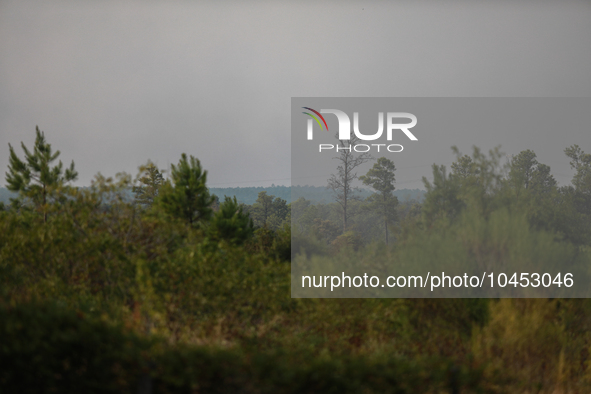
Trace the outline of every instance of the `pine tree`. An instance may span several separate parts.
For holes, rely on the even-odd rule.
[[[133,191],[135,195],[135,202],[149,208],[153,203],[158,194],[161,187],[164,183],[164,178],[161,171],[150,160],[146,165],[140,168],[141,172],[141,176],[139,179],[140,186],[133,186]]]
[[[511,186],[515,189],[518,196],[521,189],[527,190],[537,197],[542,197],[548,194],[556,187],[557,183],[553,176],[550,173],[550,167],[546,165],[539,163],[536,158],[536,154],[531,150],[524,150],[512,158],[510,164],[509,181]]]
[[[369,198],[370,202],[381,212],[384,222],[386,244],[388,244],[388,223],[396,220],[396,207],[398,204],[398,198],[392,194],[395,188],[395,166],[393,161],[381,156],[365,176],[358,177],[364,184],[370,186],[379,193]]]
[[[258,195],[257,199],[251,208],[251,214],[255,227],[265,227],[271,230],[276,230],[280,229],[288,218],[289,210],[286,200],[272,195],[268,195],[266,191],[260,191]]]
[[[572,182],[576,189],[587,196],[591,197],[591,153],[586,153],[577,145],[573,145],[573,146],[566,148],[564,152],[571,160],[570,164],[572,169],[576,170],[576,173],[573,178]]]
[[[20,143],[25,154],[25,161],[21,160],[16,154],[12,146],[9,144],[10,153],[8,171],[6,175],[7,186],[8,190],[19,193],[21,197],[27,198],[33,203],[35,207],[43,212],[44,221],[47,222],[47,205],[51,198],[56,196],[53,194],[67,182],[75,181],[78,175],[74,167],[74,162],[72,161],[70,167],[63,170],[63,165],[60,160],[56,166],[50,166],[60,156],[60,151],[52,152],[51,145],[47,143],[44,134],[37,125],[36,130],[36,138],[33,152],[30,152],[22,142]]]
[[[210,195],[209,191],[206,185],[207,171],[203,170],[199,160],[192,156],[188,159],[184,152],[177,166],[171,164],[171,180],[167,180],[160,189],[157,201],[164,211],[172,216],[177,217],[186,221],[192,226],[196,225],[211,218],[213,211],[211,207],[214,201],[214,197]]]
[[[574,189],[571,187],[562,187],[563,194],[569,197],[573,206],[578,214],[576,219],[584,223],[581,227],[578,236],[582,239],[586,239],[586,244],[591,245],[591,157],[591,153],[585,153],[577,144],[564,149],[565,154],[571,159],[570,164],[572,169],[576,171],[573,177],[572,182]],[[570,222],[568,227],[574,227]]]
[[[266,191],[261,191],[258,195],[256,202],[252,205],[252,214],[254,222],[257,227],[262,227],[266,225],[269,218],[273,212],[273,201],[276,197],[272,195],[268,195]]]
[[[236,197],[232,198],[225,196],[225,201],[220,204],[219,209],[214,215],[209,227],[210,234],[215,238],[225,239],[232,243],[239,245],[242,244],[253,235],[254,231],[253,222],[248,213],[244,211],[244,206],[238,203]]]

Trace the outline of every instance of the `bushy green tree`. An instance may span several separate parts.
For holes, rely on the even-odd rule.
[[[301,233],[307,233],[311,228],[312,224],[319,214],[316,205],[312,205],[311,201],[304,198],[305,197],[301,197],[290,204],[290,209],[291,221],[295,229]]]
[[[564,221],[564,229],[571,229],[578,227],[577,232],[572,232],[572,236],[578,240],[578,243],[591,245],[591,214],[591,154],[584,152],[577,144],[565,149],[565,153],[571,160],[570,165],[576,171],[572,181],[573,187],[565,187],[561,188],[561,193],[567,202],[566,206],[571,212],[571,217]]]
[[[271,216],[272,212],[274,196],[268,195],[266,191],[261,191],[258,195],[256,202],[252,205],[253,218],[254,222],[257,227],[262,227],[266,224],[269,217]]]
[[[36,137],[33,152],[29,151],[22,141],[21,144],[22,148],[25,154],[25,160],[21,160],[16,154],[12,146],[9,144],[10,153],[8,171],[6,174],[7,188],[11,191],[18,192],[20,196],[29,199],[35,206],[35,207],[43,212],[44,221],[47,222],[47,205],[50,199],[54,197],[54,193],[68,182],[75,181],[78,175],[74,167],[74,162],[72,161],[70,167],[64,170],[62,162],[60,160],[57,165],[52,166],[53,162],[59,158],[60,151],[52,152],[51,144],[47,143],[44,134],[37,125],[36,130]]]
[[[184,152],[177,166],[171,164],[171,179],[166,181],[161,187],[157,200],[159,205],[165,212],[174,217],[184,220],[192,226],[196,225],[201,222],[209,220],[213,212],[211,206],[214,200],[206,186],[207,171],[202,168],[199,160],[192,156],[188,157]]]
[[[530,225],[539,229],[543,229],[555,232],[561,232],[558,218],[565,214],[564,196],[560,196],[556,181],[550,172],[550,167],[537,161],[536,154],[531,150],[525,150],[512,157],[508,166],[509,171],[506,182],[505,198],[509,198],[502,204],[510,207],[515,212],[526,212]]]
[[[462,156],[458,156],[456,161],[451,165],[452,173],[459,179],[464,180],[478,175],[479,171],[475,163],[469,155],[464,155]]]
[[[395,184],[395,166],[393,162],[385,157],[380,157],[367,174],[358,178],[366,185],[371,187],[382,195],[390,193],[391,194],[395,189],[394,182]]]
[[[315,234],[317,238],[323,240],[327,245],[340,235],[340,229],[337,224],[328,220],[324,220],[320,218],[316,218],[313,220],[312,231]]]
[[[252,215],[255,226],[260,227],[267,227],[271,229],[276,230],[282,227],[288,216],[289,210],[286,201],[280,198],[276,198],[272,195],[268,195],[266,191],[260,191],[258,197],[255,203],[252,207]]]
[[[248,213],[244,209],[243,205],[239,204],[235,196],[232,198],[225,196],[225,200],[220,204],[219,209],[213,216],[209,229],[211,235],[215,238],[224,239],[237,245],[243,244],[248,239],[252,237],[254,230],[253,222]]]
[[[285,224],[290,225],[290,211],[286,201],[286,200],[278,197],[273,200],[272,207],[272,211],[271,215],[268,219],[267,223],[269,227],[274,230],[278,230]]]
[[[471,206],[486,217],[495,208],[498,201],[498,196],[504,185],[503,169],[499,162],[503,155],[498,147],[489,151],[488,155],[482,153],[478,147],[473,147],[472,156],[462,155],[455,145],[452,149],[458,159],[452,165],[452,173],[447,175],[445,166],[433,164],[433,184],[423,177],[423,181],[427,190],[422,210],[425,220],[430,223],[439,218],[455,219],[464,208]]]
[[[591,154],[584,152],[578,145],[574,145],[565,149],[565,153],[571,160],[570,165],[576,172],[573,178],[572,182],[576,189],[585,194],[591,196]]]
[[[149,161],[145,166],[140,167],[139,185],[133,187],[133,192],[135,195],[135,202],[145,207],[151,207],[158,194],[161,187],[164,183],[164,178],[162,173],[155,164]]]
[[[458,178],[453,176],[448,176],[445,166],[433,164],[432,167],[433,181],[429,182],[425,176],[423,180],[427,193],[421,210],[426,223],[432,223],[441,218],[455,219],[465,206],[465,202],[460,198],[460,183]]]
[[[550,167],[546,165],[539,163],[536,158],[536,154],[531,150],[526,150],[513,157],[510,163],[510,169],[508,179],[511,185],[516,191],[518,196],[522,190],[527,190],[532,194],[538,197],[543,196],[552,191],[556,186],[556,182],[554,178],[550,173]]]

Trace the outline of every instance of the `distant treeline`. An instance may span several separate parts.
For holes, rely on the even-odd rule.
[[[236,196],[237,201],[246,204],[251,205],[255,203],[258,197],[260,192],[265,191],[270,195],[280,198],[290,203],[301,197],[311,200],[313,204],[321,203],[327,204],[335,201],[332,191],[324,187],[316,186],[274,186],[264,187],[261,186],[257,187],[213,187],[208,190],[223,200],[225,196],[231,197]],[[426,192],[420,189],[401,189],[399,190],[394,190],[393,194],[402,202],[409,200],[423,201],[423,197]],[[0,187],[0,202],[8,204],[11,198],[15,198],[18,194],[12,192],[4,187]],[[370,190],[361,188],[358,194],[361,198],[367,198],[374,193]]]
[[[265,191],[269,194],[282,199],[289,203],[296,200],[302,196],[314,203],[331,203],[336,201],[333,192],[325,187],[309,186],[277,186],[273,185],[269,187],[245,187],[223,188],[209,188],[210,192],[218,196],[223,200],[224,196],[232,197],[235,196],[239,202],[250,205],[255,203],[261,191]],[[422,201],[425,191],[418,189],[401,189],[392,192],[400,201],[413,200]],[[364,199],[372,195],[374,192],[367,189],[360,189],[358,196]]]
[[[5,188],[0,188],[0,202],[8,203],[10,202],[10,198],[16,198],[18,195],[18,193],[12,192],[8,190]]]
[[[239,202],[250,205],[255,203],[261,191],[265,191],[270,195],[283,199],[288,203],[292,203],[292,188],[294,201],[300,197],[304,197],[314,203],[331,203],[335,201],[332,191],[324,187],[308,186],[273,186],[268,187],[241,187],[219,188],[210,188],[210,193],[217,195],[222,201],[224,196],[232,197],[235,196]],[[421,203],[426,192],[420,189],[399,189],[392,193],[402,202],[409,200],[416,200]],[[5,188],[0,188],[0,202],[9,203],[11,198],[15,198],[17,194],[10,191]],[[358,194],[361,198],[366,198],[374,193],[370,190],[361,188]]]

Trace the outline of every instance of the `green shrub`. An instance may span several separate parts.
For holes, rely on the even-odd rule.
[[[0,385],[4,392],[21,393],[118,393],[135,389],[139,377],[146,368],[145,356],[150,348],[150,342],[122,329],[90,317],[79,311],[75,312],[55,303],[20,305],[16,307],[0,307],[0,358],[3,366],[0,370]]]
[[[443,360],[419,360],[411,361],[398,357],[379,357],[353,356],[333,358],[325,356],[317,357],[305,351],[287,352],[277,349],[271,352],[189,346],[182,344],[171,346],[162,339],[138,336],[120,326],[112,325],[79,311],[72,310],[55,303],[32,303],[14,307],[0,306],[0,357],[3,367],[0,371],[0,385],[6,392],[23,393],[116,393],[136,391],[142,379],[151,381],[155,393],[267,393],[271,394],[322,393],[412,393],[452,391],[463,387],[466,392],[473,392],[481,386],[480,372],[456,367]]]

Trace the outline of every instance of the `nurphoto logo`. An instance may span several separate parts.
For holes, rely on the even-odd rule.
[[[307,140],[313,140],[314,120],[322,130],[328,130],[328,125],[325,118],[322,114],[332,114],[336,116],[338,123],[338,139],[342,141],[354,141],[358,140],[367,141],[375,141],[382,137],[384,130],[384,112],[378,112],[378,131],[372,134],[363,134],[359,128],[359,112],[353,112],[353,129],[354,137],[351,133],[351,123],[350,118],[345,112],[335,109],[322,109],[318,111],[308,107],[301,107],[309,111],[302,113],[310,117],[307,122]],[[386,119],[386,140],[391,142],[395,131],[401,131],[412,141],[418,140],[414,134],[409,130],[417,125],[417,117],[411,113],[401,112],[387,112],[385,117]],[[384,147],[389,152],[402,152],[403,146],[399,144],[358,144],[350,145],[345,147],[331,144],[319,144],[319,152],[326,150],[337,150],[341,149],[353,150],[357,152],[367,152],[375,148],[380,153],[380,148]],[[405,123],[399,123],[403,119],[408,121]]]

